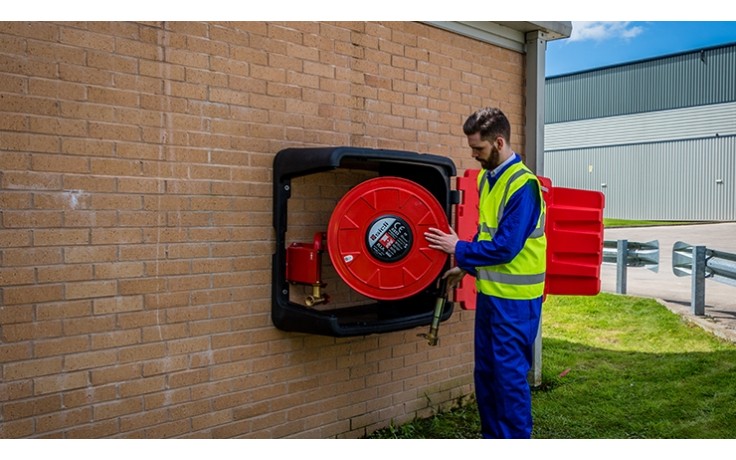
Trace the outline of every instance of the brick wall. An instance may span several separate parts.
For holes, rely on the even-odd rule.
[[[428,414],[472,394],[472,313],[458,310],[440,329],[441,346],[429,347],[414,330],[352,338],[336,338],[281,332],[270,323],[271,255],[275,249],[271,210],[272,164],[275,153],[286,147],[341,145],[396,149],[448,155],[461,171],[474,167],[460,127],[467,114],[484,105],[500,105],[511,118],[516,149],[523,145],[523,56],[418,23],[77,23],[13,22],[0,25],[0,437],[152,437],[357,438],[378,428]],[[302,202],[305,217],[314,205],[319,212],[302,223],[310,234],[333,204],[328,196]]]

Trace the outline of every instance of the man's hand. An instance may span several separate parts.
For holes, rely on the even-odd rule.
[[[427,232],[424,233],[425,238],[429,243],[430,248],[439,250],[448,254],[454,255],[456,245],[459,239],[455,231],[450,226],[450,233],[445,233],[439,229],[435,228],[429,228]]]
[[[463,277],[468,273],[459,267],[456,266],[446,271],[443,275],[442,279],[447,279],[447,288],[449,289],[453,287],[461,281]]]

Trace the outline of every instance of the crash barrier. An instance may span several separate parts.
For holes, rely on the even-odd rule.
[[[646,242],[631,242],[624,239],[622,240],[605,240],[603,246],[603,263],[616,264],[617,268],[616,288],[616,292],[620,294],[626,294],[627,286],[627,267],[643,267],[658,273],[659,263],[659,244],[658,240]]]
[[[672,266],[674,274],[679,277],[692,276],[691,293],[691,307],[693,315],[704,315],[705,297],[705,279],[711,279],[729,285],[736,286],[736,254],[729,253],[678,241],[673,245],[672,260]]]

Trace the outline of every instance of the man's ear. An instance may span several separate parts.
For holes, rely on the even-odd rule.
[[[501,136],[497,136],[494,142],[494,143],[499,151],[503,150],[503,149],[505,145],[505,139]]]

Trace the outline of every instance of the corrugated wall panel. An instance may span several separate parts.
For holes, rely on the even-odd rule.
[[[545,151],[574,148],[613,145],[627,143],[658,142],[656,141],[735,135],[736,131],[736,102],[727,103],[627,115],[559,123],[545,123]]]
[[[726,45],[577,73],[547,78],[545,88],[545,123],[552,123],[663,110],[736,101],[736,43]]]
[[[545,154],[545,175],[551,178],[555,186],[568,187],[602,191],[606,197],[605,217],[613,218],[645,220],[719,221],[736,220],[736,135],[716,138],[649,143],[630,145],[561,150]]]

